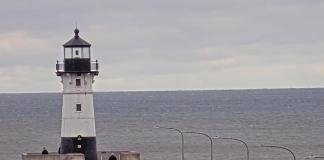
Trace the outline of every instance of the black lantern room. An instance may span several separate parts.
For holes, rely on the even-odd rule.
[[[64,49],[64,59],[63,63],[57,62],[56,71],[57,69],[58,76],[60,76],[62,72],[69,73],[87,73],[94,72],[96,76],[97,74],[98,76],[98,65],[97,61],[91,62],[91,49],[90,51],[91,44],[79,37],[79,29],[76,28],[74,31],[75,35],[74,37],[63,45]]]

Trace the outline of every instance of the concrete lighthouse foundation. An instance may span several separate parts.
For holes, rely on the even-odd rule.
[[[50,152],[49,154],[43,155],[40,153],[23,153],[22,156],[22,160],[86,160],[84,154],[78,153],[60,154],[56,153],[52,153]],[[140,160],[140,153],[133,151],[98,151],[97,154],[97,160],[108,160],[111,155],[114,155],[117,159],[118,160]]]

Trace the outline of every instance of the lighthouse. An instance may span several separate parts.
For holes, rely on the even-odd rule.
[[[61,82],[63,86],[62,120],[61,123],[61,147],[60,152],[61,154],[74,153],[83,153],[85,156],[85,160],[97,160],[96,134],[95,125],[92,84],[94,83],[94,77],[99,75],[98,66],[98,61],[91,61],[91,44],[80,38],[77,27],[74,31],[74,37],[63,45],[64,55],[64,61],[57,61],[56,68],[56,75],[61,77]]]

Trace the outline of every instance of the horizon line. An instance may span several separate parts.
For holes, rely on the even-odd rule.
[[[154,90],[132,90],[108,91],[93,91],[93,93],[105,93],[122,92],[167,92],[186,91],[231,91],[254,90],[276,90],[295,89],[323,89],[324,87],[280,87],[277,88],[247,88],[229,89],[178,89]],[[62,91],[56,92],[50,92],[42,91],[40,92],[0,92],[0,94],[25,94],[42,93],[62,93]]]

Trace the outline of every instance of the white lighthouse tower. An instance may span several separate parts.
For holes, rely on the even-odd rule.
[[[94,76],[98,75],[98,61],[91,61],[91,49],[90,51],[91,44],[87,42],[79,37],[79,29],[74,30],[75,35],[72,39],[63,45],[64,51],[64,61],[62,62],[57,61],[56,68],[56,74],[61,77],[61,82],[63,86],[62,124],[61,125],[61,148],[60,150],[61,154],[72,153],[83,153],[85,156],[85,160],[97,160],[96,134],[95,127],[92,84],[94,83]]]

